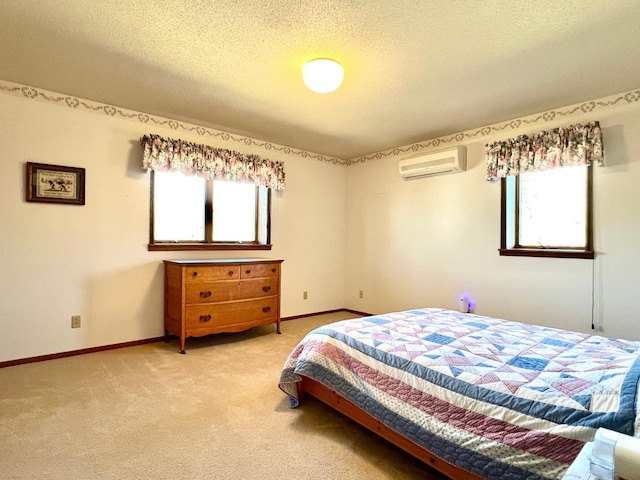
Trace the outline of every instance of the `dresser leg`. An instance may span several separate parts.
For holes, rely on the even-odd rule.
[[[182,355],[186,354],[186,351],[185,350],[180,350],[180,354],[184,354]]]
[[[165,343],[169,343],[169,333],[167,329],[165,329],[164,332],[165,332],[164,335],[164,341]]]
[[[180,352],[181,354],[185,354],[185,337],[181,336],[183,337],[180,337]]]

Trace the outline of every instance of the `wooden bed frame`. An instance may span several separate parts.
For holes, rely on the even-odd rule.
[[[395,445],[447,476],[454,480],[481,480],[483,478],[443,460],[385,425],[334,391],[315,380],[302,376],[302,381],[298,385],[299,400],[302,400],[305,394],[309,394],[326,404]]]

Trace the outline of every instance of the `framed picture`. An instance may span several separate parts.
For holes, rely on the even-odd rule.
[[[85,205],[85,169],[72,167],[26,162],[26,201],[31,202],[60,203],[66,204]]]

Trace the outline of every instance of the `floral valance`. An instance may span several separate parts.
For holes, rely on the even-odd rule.
[[[250,183],[278,190],[284,190],[285,183],[284,163],[261,158],[257,155],[245,154],[233,151],[185,141],[163,138],[157,135],[144,135],[140,141],[144,148],[143,159],[143,168],[148,170],[181,172],[187,175],[197,175],[209,179],[246,183]]]
[[[511,139],[489,143],[485,146],[487,169],[486,179],[490,181],[522,173],[545,170],[551,168],[574,165],[591,165],[604,166],[604,152],[601,129],[597,121],[583,125],[578,124],[537,133],[530,136],[522,135]]]

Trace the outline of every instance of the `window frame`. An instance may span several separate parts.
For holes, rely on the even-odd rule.
[[[514,203],[511,221],[508,205],[509,197],[508,178],[501,178],[501,236],[499,252],[500,256],[514,256],[591,259],[595,258],[593,230],[593,168],[590,164],[587,168],[586,183],[586,227],[585,247],[533,247],[529,246],[525,247],[519,245],[519,174],[514,179],[515,185],[513,189]],[[513,232],[508,231],[512,222]],[[512,235],[513,241],[508,240]],[[509,242],[514,244],[509,246]]]
[[[151,171],[150,190],[150,211],[149,238],[148,251],[190,251],[197,250],[204,251],[227,250],[271,250],[271,189],[266,187],[266,212],[265,227],[266,243],[260,243],[260,222],[261,218],[260,209],[261,198],[260,187],[256,185],[256,223],[255,228],[256,240],[251,242],[242,241],[234,242],[221,242],[212,240],[213,228],[213,179],[206,180],[205,209],[205,239],[201,242],[182,241],[170,242],[160,242],[154,240],[154,171]]]

